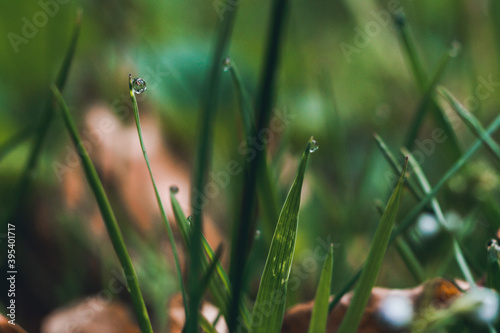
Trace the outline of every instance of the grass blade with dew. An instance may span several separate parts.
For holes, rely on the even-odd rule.
[[[416,43],[410,31],[405,15],[402,13],[398,13],[395,17],[396,26],[398,29],[402,38],[404,48],[408,57],[412,71],[417,82],[417,85],[421,93],[425,95],[428,84],[427,74],[426,74],[420,57],[417,51]],[[430,107],[437,122],[443,129],[445,133],[450,139],[450,148],[452,148],[454,156],[458,158],[462,155],[458,144],[458,140],[452,127],[445,116],[443,110],[441,110],[434,96],[432,96],[432,103]]]
[[[458,264],[464,276],[468,282],[472,285],[474,285],[474,281],[472,278],[472,274],[468,266],[464,257],[463,251],[459,245],[457,238],[455,234],[450,228],[448,224],[437,199],[433,197],[430,202],[436,218],[439,223],[447,232],[453,239],[453,251]],[[430,193],[432,189],[423,171],[418,163],[410,152],[403,148],[402,151],[403,154],[409,157],[409,161],[411,169],[412,169],[425,193],[426,194]]]
[[[54,85],[52,90],[62,111],[64,122],[72,140],[79,153],[85,175],[95,197],[114,249],[122,267],[127,281],[127,287],[130,293],[134,310],[137,316],[138,322],[142,333],[151,333],[153,332],[146,307],[144,302],[135,270],[123,239],[123,236],[96,170],[83,144],[68,108],[58,88]]]
[[[136,126],[139,139],[142,151],[149,173],[154,190],[156,200],[160,211],[161,217],[166,227],[172,249],[180,287],[183,299],[186,318],[188,314],[187,300],[187,296],[182,278],[182,272],[180,266],[179,258],[176,246],[174,235],[164,209],[153,174],[143,139],[138,107],[137,100],[135,96],[135,91],[133,85],[132,75],[129,73],[129,93],[131,98]]]
[[[17,191],[16,196],[11,214],[13,215],[20,210],[25,195],[28,190],[42,150],[44,142],[54,115],[55,102],[53,94],[51,92],[48,99],[41,118],[37,126],[33,146],[31,150],[25,166],[24,167]],[[63,91],[75,53],[80,31],[83,10],[78,9],[75,21],[75,25],[71,36],[70,43],[66,52],[63,62],[56,79],[55,84],[59,91]]]
[[[228,324],[230,333],[235,331],[237,320],[236,312],[242,297],[241,293],[245,291],[244,273],[252,240],[255,233],[256,189],[259,170],[263,159],[265,159],[264,150],[258,149],[254,158],[244,165],[244,177],[243,192],[239,217],[233,226],[230,268],[230,278],[232,286],[232,303],[230,307],[231,313]],[[256,101],[256,122],[255,131],[251,137],[259,138],[256,143],[265,145],[260,138],[261,131],[268,127],[271,118],[272,108],[275,98],[275,89],[278,67],[280,60],[281,43],[284,35],[284,24],[287,16],[289,0],[272,0],[271,4],[272,8],[269,32],[265,49],[264,61]]]
[[[189,317],[186,321],[185,333],[194,333],[198,331],[198,319],[199,315],[198,310],[201,300],[201,295],[196,293],[196,287],[199,281],[200,275],[202,250],[203,220],[203,211],[204,205],[199,196],[203,194],[211,159],[212,141],[212,135],[214,124],[216,109],[217,99],[221,73],[220,66],[228,48],[238,7],[237,5],[232,11],[224,11],[224,17],[219,26],[220,30],[217,36],[217,40],[208,78],[204,88],[201,102],[198,144],[193,175],[193,190],[191,196],[191,201],[193,216],[193,230],[190,235],[191,241],[191,245],[189,251],[190,258],[188,276],[189,306]]]
[[[228,306],[231,295],[231,291],[229,279],[223,267],[220,262],[217,262],[217,267],[216,274],[219,281],[215,281],[215,277],[210,281],[208,287],[212,295],[215,304],[221,311],[226,319],[229,315]],[[188,249],[189,247],[189,235],[191,231],[191,227],[175,196],[177,192],[175,191],[171,191],[171,203],[175,218],[185,244]],[[203,237],[202,240],[205,253],[202,257],[202,264],[205,268],[208,264],[208,259],[213,261],[215,256],[213,251],[205,237]],[[243,320],[244,325],[248,328],[250,321],[250,315],[247,309],[241,304],[239,313]]]
[[[268,237],[268,241],[270,242],[278,216],[275,188],[271,186],[272,182],[267,160],[264,158],[259,166],[260,170],[257,179],[257,189],[259,201],[259,206],[262,210],[266,222],[264,225],[265,230],[264,235]],[[244,133],[244,137],[246,138],[255,132],[255,113],[250,94],[244,86],[243,81],[234,60],[230,58],[225,58],[224,64],[231,75],[235,88],[240,107],[241,120],[243,125]],[[262,155],[267,156],[266,151]]]
[[[310,154],[316,147],[316,142],[311,138],[307,144],[300,163],[296,176],[282,208],[272,240],[261,279],[256,301],[252,312],[251,333],[276,333],[280,331],[285,310],[285,303],[287,289],[296,243],[302,186]]]
[[[439,87],[438,92],[443,96],[473,133],[475,135],[483,141],[487,147],[493,154],[500,161],[500,146],[488,135],[483,127],[477,118],[460,103],[447,89],[443,87]]]
[[[410,225],[438,192],[446,183],[450,179],[457,173],[474,154],[482,145],[482,140],[476,140],[476,141],[445,174],[438,182],[432,190],[426,195],[422,199],[407,215],[393,233],[389,242],[391,242],[406,230]],[[330,303],[329,310],[330,311],[334,308],[345,294],[349,291],[359,278],[361,275],[362,269],[360,269],[344,286]],[[486,134],[490,135],[500,127],[500,116],[498,116],[489,127]]]
[[[460,49],[460,43],[454,41],[450,49],[445,52],[440,61],[432,77],[430,84],[426,87],[425,92],[416,110],[414,118],[411,122],[411,126],[405,145],[410,151],[417,137],[427,111],[432,101],[435,88],[441,79],[451,59],[455,58],[458,54]]]
[[[359,280],[355,288],[354,293],[347,311],[338,330],[338,333],[347,333],[356,331],[362,316],[381,266],[386,251],[389,243],[399,206],[408,161],[406,160],[399,180],[388,202],[376,231],[366,260]]]
[[[426,280],[425,270],[422,266],[412,250],[403,237],[397,237],[395,240],[398,253],[416,282],[421,283]],[[384,210],[382,202],[378,199],[376,202],[376,208],[378,212],[382,217]]]
[[[487,248],[487,276],[486,283],[487,287],[494,289],[498,292],[500,292],[500,247],[495,239],[489,241]]]
[[[328,308],[329,298],[331,291],[332,274],[333,264],[333,244],[331,244],[329,251],[324,264],[315,297],[308,333],[324,333],[326,329],[328,314]]]

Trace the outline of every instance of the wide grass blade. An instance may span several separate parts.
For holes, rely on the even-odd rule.
[[[403,171],[387,205],[378,226],[370,248],[368,256],[365,262],[361,276],[357,284],[351,301],[349,307],[339,328],[338,333],[350,333],[356,331],[369,298],[384,257],[389,242],[399,206],[400,198],[403,190],[403,186],[407,165],[407,160],[406,160]]]
[[[447,89],[443,87],[439,87],[438,92],[443,96],[456,112],[464,122],[467,126],[478,138],[482,139],[487,147],[499,161],[500,159],[500,146],[488,135],[483,127],[477,118],[460,103]]]
[[[328,305],[331,288],[333,261],[333,244],[331,244],[329,251],[324,264],[315,297],[315,301],[312,312],[308,333],[324,333],[326,329],[328,314]]]
[[[233,10],[227,11],[220,26],[220,30],[218,34],[210,69],[204,90],[201,102],[198,145],[194,168],[191,201],[193,216],[193,230],[190,235],[191,243],[189,250],[190,259],[188,277],[189,305],[189,317],[186,322],[186,333],[194,333],[198,331],[198,321],[199,315],[198,310],[201,300],[201,295],[196,292],[200,289],[196,287],[199,282],[200,276],[202,250],[203,218],[204,200],[199,196],[204,194],[204,188],[207,177],[211,159],[212,144],[212,135],[214,124],[217,102],[218,91],[220,80],[221,70],[220,66],[228,48],[232,33],[234,22],[238,7],[237,5]]]
[[[276,333],[280,331],[285,310],[285,302],[288,282],[291,270],[297,235],[301,193],[304,176],[308,162],[310,153],[316,143],[311,137],[302,156],[297,174],[286,199],[280,214],[265,265],[252,315],[251,328],[251,333]]]
[[[167,229],[167,231],[171,245],[180,286],[183,300],[186,318],[188,317],[187,296],[182,278],[182,274],[180,266],[179,258],[176,246],[174,235],[164,209],[152,171],[146,149],[143,139],[140,121],[138,106],[133,87],[132,77],[129,73],[129,93],[132,101],[133,109],[137,131],[141,147],[143,154],[154,190],[156,199],[161,215],[163,221]]]
[[[54,115],[55,102],[54,97],[51,93],[45,106],[43,113],[36,130],[33,146],[31,150],[25,166],[20,180],[12,213],[13,215],[20,210],[25,193],[27,192],[41,153],[44,142]],[[63,91],[69,72],[70,67],[75,53],[80,31],[83,10],[79,9],[76,16],[74,29],[71,36],[70,43],[66,52],[63,62],[56,79],[55,84],[59,91]]]
[[[142,295],[136,273],[123,239],[123,236],[96,170],[83,144],[68,108],[58,88],[54,85],[51,89],[61,108],[65,125],[72,140],[79,153],[84,173],[96,199],[109,236],[116,254],[124,271],[127,283],[127,287],[130,292],[133,306],[137,317],[141,332],[146,333],[152,333],[153,331]]]

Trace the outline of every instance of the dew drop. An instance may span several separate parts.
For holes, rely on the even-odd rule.
[[[134,78],[132,81],[132,87],[135,94],[140,94],[146,90],[147,86],[145,80],[141,78]]]
[[[319,149],[319,146],[317,142],[313,139],[312,139],[309,144],[309,152],[312,153],[313,153]]]
[[[179,192],[179,188],[176,186],[174,185],[170,187],[170,192],[173,194],[175,194]]]
[[[232,66],[232,62],[230,57],[226,57],[223,61],[222,63],[224,71],[225,72],[227,72]]]
[[[187,217],[187,220],[190,225],[191,225],[193,220],[193,216],[191,215]]]

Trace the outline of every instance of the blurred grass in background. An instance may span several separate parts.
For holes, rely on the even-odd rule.
[[[281,206],[289,188],[304,141],[313,134],[320,145],[305,181],[296,254],[291,276],[300,274],[300,288],[289,288],[288,305],[314,298],[321,265],[309,268],[310,251],[323,244],[336,243],[333,293],[337,293],[357,270],[366,256],[378,219],[374,200],[386,201],[391,190],[387,175],[390,168],[376,148],[372,133],[378,133],[395,153],[403,146],[422,95],[414,77],[397,29],[392,21],[380,21],[392,2],[378,1],[351,2],[295,1],[291,3],[282,52],[282,64],[277,84],[276,114],[290,114],[290,122],[270,142],[270,166]],[[89,107],[98,102],[114,109],[123,122],[133,123],[127,92],[127,74],[134,73],[148,81],[148,91],[139,97],[142,112],[154,114],[160,118],[164,143],[177,152],[175,158],[192,166],[196,149],[197,120],[202,86],[205,79],[219,16],[212,1],[127,1],[71,2],[52,7],[54,13],[25,44],[19,44],[17,53],[8,39],[8,33],[22,34],[24,16],[33,23],[33,16],[43,10],[38,2],[2,3],[0,69],[3,85],[0,91],[0,144],[39,119],[68,44],[78,5],[84,9],[81,36],[64,95],[78,120],[82,122]],[[81,217],[64,207],[58,208],[59,182],[52,165],[53,160],[63,160],[68,139],[59,118],[52,125],[23,211],[13,215],[19,227],[18,240],[22,293],[33,298],[33,303],[19,305],[19,322],[36,325],[43,315],[66,302],[98,292],[111,277],[116,260],[108,244],[95,244]],[[416,1],[402,0],[397,7],[403,9],[426,75],[429,80],[454,40],[461,44],[461,53],[451,60],[439,83],[449,89],[486,127],[498,113],[500,78],[500,9],[494,1]],[[462,231],[462,241],[482,273],[486,266],[484,243],[496,234],[500,222],[498,162],[484,148],[447,185],[438,195],[442,208]],[[238,66],[246,88],[255,96],[267,31],[270,5],[264,0],[240,2],[229,54]],[[166,237],[125,231],[125,239],[131,246],[140,279],[149,281],[143,285],[145,295],[155,307],[153,321],[161,328],[167,297],[178,290],[173,267],[154,243]],[[241,160],[236,98],[229,73],[223,73],[215,131],[213,171],[223,170],[229,160]],[[441,143],[432,140],[434,131],[438,126],[429,111],[412,149],[424,157],[421,166],[432,186],[456,160],[449,139]],[[461,276],[448,247],[442,245],[441,234],[427,239],[412,228],[408,234],[409,242],[430,276]],[[17,185],[34,137],[25,141],[0,159],[0,212],[4,224],[9,217]],[[211,201],[208,210],[228,240],[231,232],[230,224],[236,213],[234,198],[240,189],[232,183]],[[407,287],[416,284],[395,249],[389,248],[377,284],[392,287]],[[30,223],[35,219],[45,222],[48,227],[41,234],[55,236],[52,250],[59,249],[59,257],[49,258],[53,266],[42,266],[44,252],[38,253],[40,230],[34,230]],[[257,244],[250,294],[255,297],[268,246],[262,238]],[[454,128],[463,152],[475,138],[460,120]],[[119,210],[120,201],[111,188],[109,195],[124,229],[131,217]],[[406,212],[415,204],[411,196],[405,196],[400,211]],[[346,57],[341,45],[355,46],[357,51]]]

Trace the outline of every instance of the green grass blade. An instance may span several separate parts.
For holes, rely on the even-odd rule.
[[[258,173],[265,158],[264,150],[258,149],[254,158],[244,166],[244,173],[245,177],[239,218],[233,228],[230,270],[230,278],[232,286],[232,300],[231,313],[228,324],[230,332],[234,332],[237,324],[236,312],[242,297],[241,293],[245,291],[244,274],[252,239],[248,237],[255,234],[255,209]],[[275,98],[275,87],[280,56],[281,46],[284,33],[285,20],[287,16],[289,0],[271,0],[272,9],[269,32],[266,45],[263,65],[256,101],[256,124],[255,131],[251,137],[258,138],[257,144],[266,146],[259,135],[264,129],[268,127],[272,112],[272,108]]]
[[[453,241],[453,248],[456,260],[466,280],[471,286],[475,286],[475,281],[469,268],[459,244],[457,240],[455,238]]]
[[[496,240],[491,240],[488,245],[487,252],[487,278],[486,282],[488,287],[494,289],[498,292],[500,291],[500,247]]]
[[[258,184],[257,189],[259,201],[259,206],[262,210],[263,216],[265,220],[264,226],[265,230],[264,235],[268,237],[269,242],[274,230],[275,224],[278,218],[278,213],[275,189],[272,185],[270,171],[265,157],[259,166],[259,172],[257,180]],[[250,94],[244,86],[242,78],[236,65],[232,59],[227,58],[226,61],[230,61],[229,69],[235,88],[240,107],[241,120],[244,128],[244,137],[246,138],[255,132],[255,113]],[[266,151],[262,154],[266,157]]]
[[[53,85],[52,90],[62,110],[64,122],[72,140],[78,151],[87,180],[95,196],[109,236],[116,254],[121,264],[125,274],[128,288],[137,317],[140,328],[143,333],[151,333],[153,332],[145,304],[141,293],[139,284],[136,273],[124,242],[122,234],[110,204],[96,170],[83,144],[68,108],[58,88]]]
[[[171,245],[180,286],[183,299],[186,318],[188,317],[187,296],[182,277],[182,272],[180,266],[179,258],[176,246],[174,235],[164,209],[162,202],[153,174],[143,139],[140,121],[138,106],[133,88],[132,77],[129,73],[129,92],[133,106],[133,108],[136,126],[139,139],[144,158],[149,172],[150,177],[154,190],[157,203],[160,210],[161,216],[167,231]]]
[[[233,10],[227,12],[221,24],[209,73],[201,103],[198,144],[193,176],[193,191],[191,195],[191,203],[193,210],[193,231],[190,235],[191,241],[191,245],[189,249],[190,258],[188,279],[189,301],[189,317],[186,322],[186,333],[196,333],[198,330],[198,310],[201,299],[201,295],[196,293],[196,287],[199,282],[201,265],[203,225],[203,213],[204,204],[202,198],[198,197],[203,194],[211,159],[212,141],[212,135],[214,124],[219,84],[221,72],[220,68],[223,58],[227,51],[232,33],[234,22],[238,7],[237,5]]]
[[[36,130],[34,142],[25,166],[24,167],[17,191],[12,213],[13,215],[21,209],[22,202],[30,184],[40,156],[46,136],[53,118],[55,103],[53,95],[51,93],[46,104],[41,118]],[[75,24],[70,41],[70,42],[56,80],[56,86],[58,90],[63,91],[69,72],[70,67],[75,53],[80,31],[82,16],[82,10],[78,9]]]
[[[482,140],[477,140],[445,174],[438,182],[434,188],[426,195],[422,199],[410,212],[402,221],[398,227],[396,228],[391,237],[390,242],[394,241],[395,239],[407,229],[420,213],[429,203],[431,200],[444,185],[450,179],[457,173],[482,145]],[[359,278],[361,275],[362,269],[360,269],[345,285],[330,303],[329,310],[330,311],[334,308],[345,294],[349,291]],[[487,130],[487,134],[490,135],[500,127],[500,115],[493,122]]]
[[[500,146],[488,135],[483,127],[477,118],[460,103],[447,89],[443,87],[439,87],[438,92],[443,96],[456,112],[464,122],[467,126],[478,138],[482,139],[484,143],[497,159],[500,160]]]
[[[205,333],[218,333],[212,324],[202,315],[200,315],[200,324]]]
[[[331,291],[332,274],[333,264],[333,244],[331,244],[327,257],[324,264],[315,297],[315,301],[312,312],[308,333],[324,333],[326,329],[328,314],[328,308],[329,298]]]
[[[273,237],[262,276],[256,300],[252,314],[251,327],[251,333],[276,333],[280,331],[285,310],[285,301],[289,276],[291,270],[298,227],[298,217],[300,206],[301,191],[304,177],[310,154],[310,148],[316,143],[310,139],[302,156],[298,171],[281,211]]]
[[[208,288],[212,295],[215,304],[221,311],[225,318],[228,318],[229,314],[228,307],[231,294],[230,282],[226,272],[220,262],[217,262],[216,273],[218,279],[213,278],[210,282]],[[191,231],[191,227],[175,196],[176,192],[171,190],[171,203],[175,218],[185,244],[188,249],[190,242],[189,235]],[[215,254],[205,237],[202,238],[204,251],[206,255],[202,256],[202,263],[203,267],[207,267],[208,263],[207,258],[212,261],[214,260]],[[245,326],[248,327],[250,322],[250,315],[247,309],[241,304],[239,313]]]
[[[411,150],[416,139],[424,118],[429,107],[432,102],[433,94],[436,86],[441,79],[451,59],[457,56],[460,46],[456,41],[450,49],[445,52],[440,61],[435,72],[432,77],[431,82],[426,88],[423,96],[418,106],[414,117],[411,123],[411,125],[405,146],[410,150]]]
[[[371,294],[372,289],[381,266],[386,250],[388,246],[399,206],[400,198],[403,190],[403,186],[407,165],[406,161],[398,183],[386,207],[378,226],[370,248],[368,256],[366,260],[359,280],[357,284],[350,304],[337,333],[346,333],[355,332],[359,324],[365,308]]]

